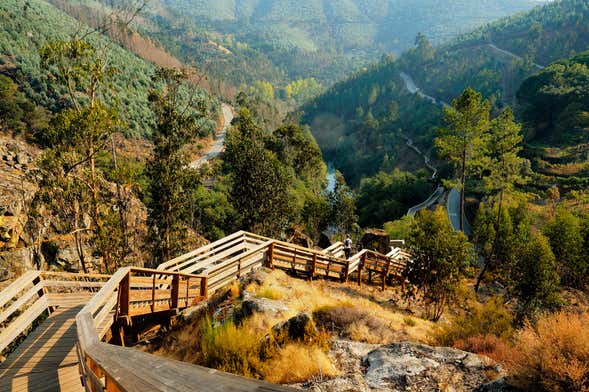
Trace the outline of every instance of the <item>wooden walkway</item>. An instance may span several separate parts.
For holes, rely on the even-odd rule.
[[[79,299],[76,306],[74,301],[70,301],[70,307],[59,307],[21,343],[17,349],[8,356],[7,360],[0,364],[0,391],[30,392],[37,391],[83,391],[78,370],[78,359],[75,347],[77,339],[75,320],[75,316],[81,309],[90,296],[80,296],[72,293],[72,300]]]
[[[211,294],[237,278],[260,266],[282,268],[308,277],[321,276],[346,280],[352,272],[356,272],[360,284],[363,270],[381,275],[384,288],[387,277],[396,276],[411,256],[395,248],[387,256],[364,250],[347,260],[341,258],[342,244],[338,243],[323,251],[308,249],[244,232],[239,232],[158,266],[158,270],[129,267],[121,269],[111,276],[30,271],[0,292],[0,352],[14,343],[16,338],[27,331],[39,315],[50,313],[18,346],[0,365],[0,391],[32,392],[41,391],[143,391],[147,390],[186,391],[202,390],[219,391],[286,391],[291,389],[150,355],[132,349],[115,346],[101,341],[116,319],[157,312],[162,309],[182,309],[205,299]],[[80,371],[86,384],[85,388],[81,382]],[[86,358],[81,365],[79,358]],[[196,271],[203,275],[192,275]]]

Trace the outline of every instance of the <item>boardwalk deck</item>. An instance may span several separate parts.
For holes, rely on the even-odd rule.
[[[75,321],[75,317],[89,297],[72,294],[71,300],[78,296],[77,306],[73,300],[69,302],[70,306],[66,307],[59,307],[37,328],[21,343],[17,349],[8,356],[7,360],[0,364],[0,391],[28,392],[37,391],[83,391],[78,370],[78,360],[75,347],[77,339]]]

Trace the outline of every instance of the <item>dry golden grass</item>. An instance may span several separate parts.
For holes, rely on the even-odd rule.
[[[377,343],[386,343],[397,340],[408,340],[420,342],[426,342],[432,330],[434,323],[415,317],[411,317],[402,312],[393,310],[379,304],[378,302],[386,302],[393,294],[393,288],[383,292],[378,288],[367,286],[360,288],[354,283],[343,284],[326,280],[318,280],[311,282],[290,277],[284,272],[277,270],[269,274],[262,284],[253,283],[246,287],[247,291],[257,296],[269,289],[278,289],[283,293],[282,300],[288,307],[288,311],[284,315],[285,319],[293,316],[302,312],[312,313],[320,309],[344,307],[342,308],[361,310],[365,323],[361,320],[354,326],[350,327],[348,338],[359,341]],[[386,334],[376,334],[369,329],[372,320],[377,320],[379,327],[388,331]],[[409,317],[413,322],[405,322]],[[324,326],[330,331],[329,325]]]
[[[301,344],[289,344],[277,352],[273,359],[268,361],[264,364],[264,368],[265,379],[270,382],[279,384],[303,382],[315,377],[326,378],[336,377],[339,373],[325,352],[318,348],[313,346],[309,347]]]
[[[502,339],[492,334],[484,334],[486,335],[473,336],[463,339],[456,340],[453,345],[455,348],[466,351],[486,356],[500,363],[505,364],[509,362],[513,356],[513,348]]]
[[[385,302],[393,295],[393,291],[382,292],[378,289],[366,286],[361,289],[352,283],[346,285],[322,280],[310,282],[290,277],[283,272],[277,270],[265,276],[263,284],[251,283],[245,289],[254,296],[279,300],[286,305],[288,311],[275,313],[256,313],[237,326],[230,319],[215,327],[209,318],[197,320],[171,333],[157,353],[169,357],[255,378],[262,378],[274,383],[292,383],[301,382],[314,378],[329,378],[337,375],[338,371],[328,356],[331,328],[315,318],[319,331],[310,341],[298,342],[287,338],[279,339],[271,331],[273,326],[302,312],[311,313],[319,309],[330,310],[330,316],[338,321],[346,331],[343,337],[360,342],[381,343],[404,340],[425,342],[432,328],[432,323],[382,306],[375,301]],[[228,288],[223,303],[225,307],[238,306],[241,290],[236,283]]]
[[[586,329],[589,324],[589,313],[580,313],[561,312],[540,317],[535,326],[529,323],[517,334],[515,348],[516,355],[514,355],[509,365],[514,382],[519,386],[527,390],[546,391],[576,391],[585,392],[589,391],[589,334]]]

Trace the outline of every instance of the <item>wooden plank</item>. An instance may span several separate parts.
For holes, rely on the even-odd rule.
[[[0,292],[0,309],[17,294],[23,290],[26,289],[27,285],[32,284],[32,281],[39,276],[39,271],[34,271],[30,270],[30,271],[25,272],[22,276],[18,278],[11,284],[6,288]]]
[[[30,326],[32,322],[38,318],[47,308],[47,303],[44,298],[40,298],[31,306],[24,311],[17,319],[10,323],[10,325],[0,333],[0,353],[17,337],[26,329]]]
[[[101,288],[106,282],[94,282],[74,281],[52,280],[43,280],[44,287],[69,288]]]
[[[36,296],[38,291],[43,287],[43,283],[38,283],[21,296],[18,300],[14,302],[4,311],[0,315],[0,324],[2,323],[23,305]]]

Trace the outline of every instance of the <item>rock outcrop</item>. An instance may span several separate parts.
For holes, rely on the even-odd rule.
[[[376,389],[386,389],[394,391],[410,390],[431,391],[440,390],[469,391],[488,381],[487,374],[491,371],[499,372],[500,370],[491,360],[474,354],[451,348],[441,347],[431,347],[423,344],[405,343],[396,343],[383,346],[367,354],[363,360],[366,367],[365,379],[369,387]],[[445,389],[439,388],[446,385]]]
[[[499,391],[512,392],[512,389],[494,389],[499,387],[508,388],[506,383],[489,383],[489,375],[499,375],[502,368],[488,358],[456,349],[443,347],[431,347],[423,344],[404,342],[380,346],[339,340],[333,343],[331,353],[342,372],[342,376],[329,380],[313,380],[296,386],[314,391],[389,391],[393,392],[410,391],[422,392],[439,391],[447,392],[486,391]]]

